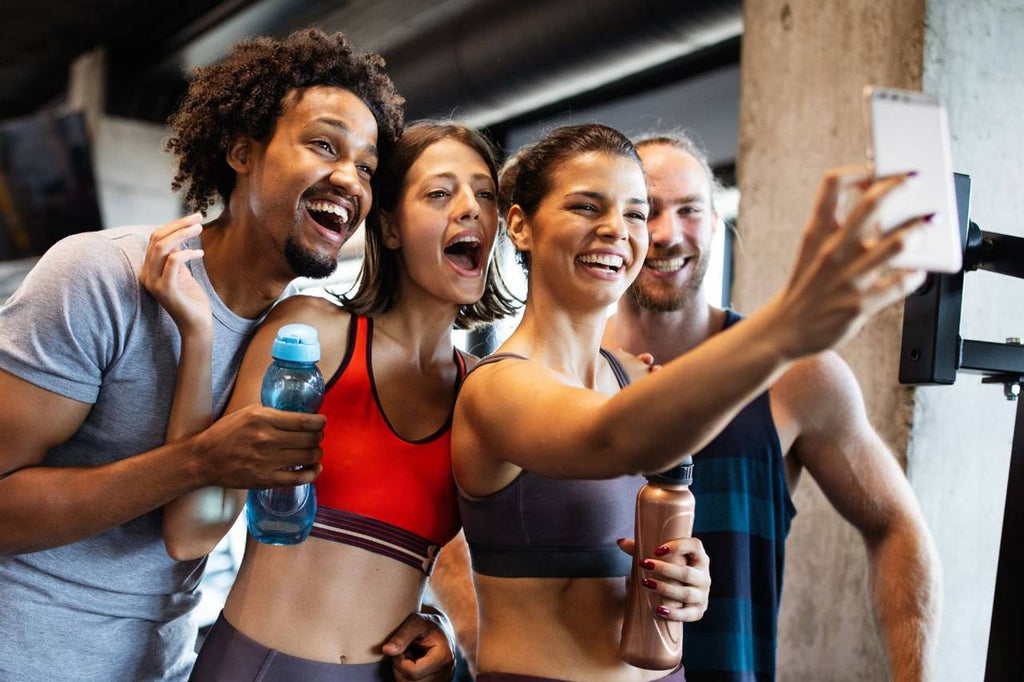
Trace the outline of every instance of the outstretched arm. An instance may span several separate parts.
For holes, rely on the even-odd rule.
[[[684,454],[696,452],[727,425],[743,406],[779,378],[795,359],[839,344],[854,334],[874,312],[903,297],[920,283],[921,273],[889,272],[887,265],[902,248],[905,231],[925,220],[921,216],[879,240],[865,237],[877,203],[906,179],[902,175],[873,182],[842,225],[835,218],[838,195],[848,179],[841,168],[826,175],[805,234],[802,251],[787,287],[758,312],[612,396],[568,385],[563,377],[539,363],[509,360],[481,368],[466,384],[457,403],[453,433],[453,455],[460,482],[509,478],[508,464],[555,478],[601,478],[667,469]],[[515,428],[508,429],[509,415],[515,415]]]
[[[861,532],[868,550],[870,567],[870,587],[875,617],[882,631],[893,679],[901,682],[930,679],[941,598],[940,566],[936,550],[910,485],[897,463],[868,420],[859,386],[846,364],[833,352],[800,362],[772,389],[772,400],[781,404],[797,423],[799,430],[792,454],[809,471],[840,514]]]

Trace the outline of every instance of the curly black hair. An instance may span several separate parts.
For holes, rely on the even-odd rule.
[[[281,114],[285,98],[291,91],[317,86],[332,86],[346,89],[360,98],[374,114],[378,128],[378,148],[382,161],[400,136],[404,120],[404,101],[385,71],[383,58],[374,53],[358,53],[341,32],[329,35],[318,29],[310,28],[294,32],[283,40],[259,36],[238,42],[224,60],[216,64],[198,68],[180,107],[167,121],[172,134],[164,148],[176,156],[178,167],[171,186],[175,192],[187,186],[184,200],[192,209],[205,213],[217,194],[226,202],[235,185],[235,174],[226,161],[227,147],[234,136],[242,134],[261,141],[269,139]]]

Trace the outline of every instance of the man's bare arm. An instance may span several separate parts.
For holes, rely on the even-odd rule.
[[[320,415],[302,415],[257,408],[232,414],[198,435],[108,464],[89,467],[40,467],[47,451],[69,439],[81,426],[92,406],[60,396],[0,370],[0,554],[16,554],[45,550],[91,537],[146,513],[204,484],[231,487],[291,485],[313,479],[314,473],[281,471],[282,466],[317,463],[321,455],[318,447],[323,419]]]
[[[91,405],[72,400],[37,387],[6,372],[0,372],[0,476],[0,553],[13,554],[44,550],[90,537],[154,509],[190,489],[199,477],[183,444],[170,445],[134,458],[96,467],[38,467],[47,451],[71,437],[88,415]]]
[[[941,600],[940,566],[937,552],[907,478],[868,420],[859,386],[845,362],[832,352],[796,364],[772,390],[772,396],[798,422],[799,432],[792,454],[812,475],[836,510],[862,533],[869,555],[870,585],[875,616],[882,632],[894,681],[930,680]]]
[[[430,589],[451,621],[460,647],[472,673],[476,672],[476,655],[478,628],[478,606],[473,582],[469,551],[463,531],[444,547],[437,560],[430,581]]]

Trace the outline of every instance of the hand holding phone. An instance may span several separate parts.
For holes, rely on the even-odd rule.
[[[869,156],[876,178],[916,171],[916,175],[910,178],[881,202],[877,212],[880,226],[883,233],[911,218],[934,213],[934,218],[908,235],[905,250],[892,262],[895,267],[922,269],[939,272],[958,272],[962,266],[962,247],[957,213],[947,118],[944,105],[938,98],[924,93],[868,86],[864,93],[870,133]]]

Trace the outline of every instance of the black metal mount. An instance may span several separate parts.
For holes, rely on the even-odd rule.
[[[916,385],[954,384],[958,372],[981,374],[983,384],[1002,384],[1005,398],[1018,401],[1007,487],[986,665],[985,682],[1024,680],[1024,659],[1018,650],[1024,639],[1024,620],[1019,616],[1024,607],[1024,494],[1024,400],[1018,400],[1024,384],[1024,346],[1019,338],[1009,338],[1003,343],[961,339],[960,333],[963,281],[966,272],[981,270],[1024,279],[1024,238],[984,231],[969,219],[971,183],[970,176],[954,174],[962,245],[964,249],[964,269],[955,274],[930,274],[922,286],[905,303],[899,377],[901,383]]]

